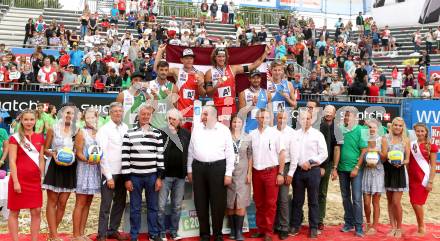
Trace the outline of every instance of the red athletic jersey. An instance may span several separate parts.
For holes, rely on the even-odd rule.
[[[126,5],[125,0],[119,0],[118,5],[118,10],[126,10]]]
[[[176,81],[176,85],[178,88],[178,92],[179,98],[177,103],[177,107],[179,111],[181,111],[184,117],[193,117],[193,106],[194,100],[199,98],[198,91],[198,85],[196,76],[196,72],[186,73],[183,69],[179,69],[178,80]]]
[[[221,70],[214,67],[211,68],[211,74],[213,86],[215,86],[219,80],[221,81],[218,85],[217,91],[214,93],[213,98],[214,104],[216,107],[227,106],[232,106],[235,110],[235,99],[236,95],[235,84],[235,78],[230,65],[228,65],[225,70],[223,74]],[[224,81],[223,77],[227,77]]]

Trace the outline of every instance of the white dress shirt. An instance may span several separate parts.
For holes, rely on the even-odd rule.
[[[128,132],[128,126],[124,123],[117,125],[111,120],[103,126],[98,130],[96,139],[98,144],[103,150],[103,156],[100,163],[101,169],[102,174],[106,177],[107,181],[113,179],[112,175],[121,174],[122,156],[121,158],[122,150],[122,144],[123,136]]]
[[[249,135],[251,141],[250,148],[252,148],[253,168],[257,170],[263,170],[263,169],[279,165],[279,153],[285,149],[284,145],[281,139],[281,132],[276,129],[276,127],[266,127],[261,134],[258,128],[251,131]]]
[[[285,148],[285,163],[290,163],[291,158],[290,149],[290,143],[294,140],[296,131],[292,128],[288,126],[287,126],[279,132],[281,132],[281,140]]]
[[[302,129],[296,131],[296,140],[293,141],[290,149],[291,155],[291,161],[289,170],[288,175],[292,177],[296,169],[296,166],[300,166],[307,162],[311,161],[315,162],[314,165],[319,165],[326,160],[328,156],[328,152],[327,147],[324,136],[320,131],[312,127],[311,127],[306,131]]]
[[[188,156],[187,169],[188,173],[192,173],[192,164],[194,159],[201,162],[212,162],[220,160],[226,159],[226,169],[225,176],[231,176],[234,169],[235,155],[233,147],[233,142],[231,134],[229,129],[224,125],[218,122],[217,122],[213,129],[206,128],[204,125],[194,128],[191,138],[188,151]]]

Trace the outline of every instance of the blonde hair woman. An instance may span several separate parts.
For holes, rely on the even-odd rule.
[[[22,111],[21,120],[19,124],[18,133],[10,137],[9,152],[9,158],[11,174],[10,175],[8,190],[8,208],[10,211],[8,222],[9,232],[11,236],[11,240],[18,241],[18,232],[19,228],[18,223],[18,217],[21,209],[30,209],[31,217],[31,240],[35,241],[38,240],[38,235],[40,227],[41,218],[40,214],[42,205],[41,174],[44,168],[43,153],[44,138],[42,134],[35,133],[36,115],[35,111],[27,110]]]
[[[402,225],[402,210],[401,199],[404,191],[408,191],[408,184],[406,166],[409,162],[410,149],[410,145],[406,127],[404,120],[400,117],[393,118],[393,120],[388,134],[382,138],[382,156],[388,157],[386,162],[384,162],[385,178],[385,186],[387,198],[389,219],[392,228],[387,236],[399,238],[402,236],[401,223]],[[391,154],[402,156],[402,162],[393,164],[389,160]]]

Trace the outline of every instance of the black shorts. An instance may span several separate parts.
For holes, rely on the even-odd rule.
[[[388,46],[389,40],[387,39],[382,39],[382,45],[384,46]]]
[[[110,23],[118,24],[118,19],[115,19],[111,18],[110,21]]]
[[[125,10],[119,10],[119,14],[122,15],[126,14],[125,13]]]

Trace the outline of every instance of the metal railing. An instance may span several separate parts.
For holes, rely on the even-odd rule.
[[[58,0],[0,0],[0,4],[3,5],[7,5],[11,7],[24,8],[42,9],[45,8],[58,8],[62,7]]]
[[[30,83],[15,83],[11,82],[7,83],[3,82],[0,82],[0,91],[18,91],[41,92],[75,92],[88,93],[92,92],[103,93],[119,93],[124,89],[121,87],[106,86],[103,88],[96,89],[91,85],[69,84],[68,88],[65,87],[68,85],[56,84]]]
[[[236,9],[236,15],[240,15],[246,23],[253,24],[274,24],[278,23],[279,17],[283,14],[287,15],[289,12],[285,10],[267,9],[263,9],[242,7]],[[159,7],[159,16],[173,16],[180,17],[197,18],[201,16],[200,7],[201,3],[184,2],[163,2]],[[220,14],[219,10],[217,14]]]
[[[311,71],[308,69],[300,65],[293,59],[287,59],[286,63],[286,67],[288,64],[292,64],[294,67],[295,73],[300,73],[302,78],[309,78]],[[265,59],[270,62],[274,61],[276,59],[270,58]],[[267,64],[270,65],[270,63]]]
[[[91,85],[85,86],[83,85],[71,84],[69,90],[66,90],[65,85],[55,84],[29,83],[8,83],[0,82],[0,91],[17,91],[40,92],[72,92],[89,93],[93,92],[100,93],[118,93],[122,91],[122,87],[105,86],[104,88],[96,89]],[[412,97],[413,98],[405,97],[383,96],[352,95],[338,95],[334,96],[323,94],[300,93],[297,100],[300,101],[317,100],[321,102],[337,102],[376,103],[399,104],[403,103],[403,100],[414,99],[440,99],[432,97],[430,98]],[[207,101],[212,100],[210,97],[201,97],[200,100]]]

